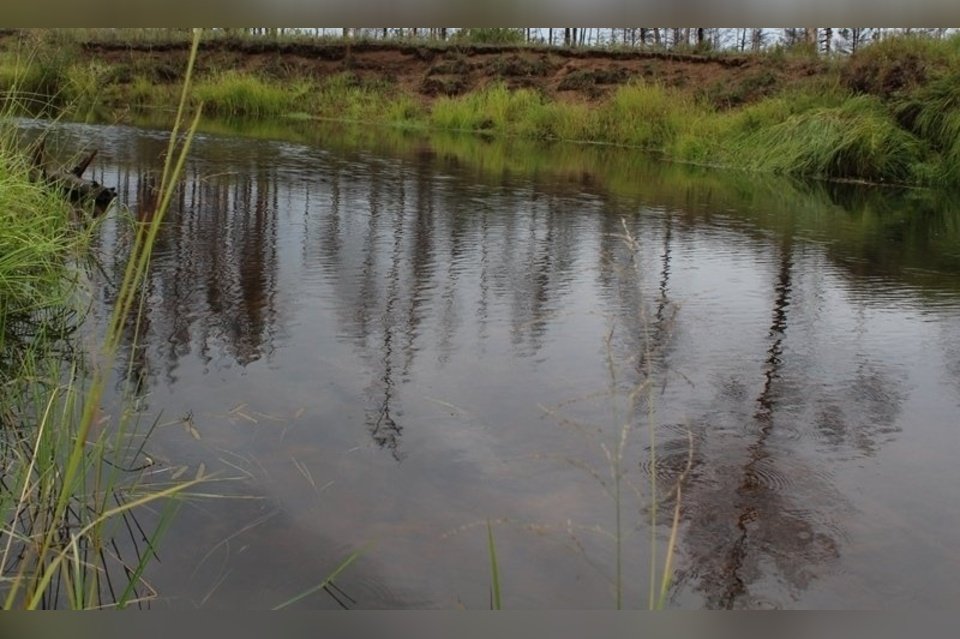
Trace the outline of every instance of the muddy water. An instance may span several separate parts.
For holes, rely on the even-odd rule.
[[[622,150],[408,135],[382,130],[319,130],[268,130],[262,140],[215,131],[200,135],[155,253],[144,316],[125,341],[144,415],[160,423],[148,446],[159,479],[204,468],[218,477],[180,510],[149,576],[158,607],[269,608],[316,585],[352,552],[363,552],[335,583],[296,604],[308,608],[488,608],[490,584],[486,521],[491,521],[501,569],[504,606],[515,608],[608,608],[616,605],[616,465],[620,468],[622,602],[626,607],[647,607],[650,565],[662,566],[678,485],[682,488],[676,561],[667,606],[689,608],[948,607],[960,591],[956,487],[960,481],[960,214],[946,195],[818,185],[663,165]],[[137,128],[62,125],[57,136],[63,150],[96,145],[98,180],[118,188],[120,202],[135,216],[148,212],[165,132]],[[113,210],[97,238],[107,279],[94,289],[98,315],[109,309],[131,232]]]

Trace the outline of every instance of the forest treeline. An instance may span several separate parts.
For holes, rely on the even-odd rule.
[[[426,41],[502,44],[524,44],[538,46],[637,48],[672,50],[759,52],[779,48],[804,48],[820,54],[853,54],[864,46],[887,38],[905,35],[944,39],[957,30],[944,27],[922,28],[855,27],[720,28],[710,27],[538,28],[487,27],[483,28],[366,27],[362,28],[301,28],[227,28],[211,30],[207,37],[289,40],[296,39],[411,42]],[[189,39],[189,30],[165,28],[141,29],[66,29],[86,39],[131,39],[154,40]]]

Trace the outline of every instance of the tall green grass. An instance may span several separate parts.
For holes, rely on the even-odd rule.
[[[584,139],[588,139],[637,146],[647,149],[664,150],[696,119],[703,118],[707,114],[678,91],[669,89],[657,84],[632,84],[617,89],[613,96],[596,111],[595,122],[585,134]]]
[[[25,156],[12,148],[12,131],[0,131],[0,316],[27,314],[64,301],[63,279],[67,276],[65,262],[82,248],[82,237],[71,227],[68,207],[63,200],[31,179],[31,169]]]
[[[306,96],[311,92],[312,84],[305,80],[288,85],[268,81],[251,74],[230,70],[202,80],[198,82],[193,92],[193,96],[205,105],[206,110],[211,113],[226,116],[274,117],[306,110],[307,105]]]
[[[82,61],[74,45],[44,30],[31,35],[27,42],[5,50],[0,50],[0,92],[3,96],[4,108],[7,113],[24,113],[42,115],[54,115],[69,110],[82,115],[89,114],[100,105],[105,94],[105,86],[111,81],[112,65],[96,60]]]
[[[309,113],[322,118],[358,122],[376,122],[408,126],[421,124],[424,113],[423,107],[415,97],[403,93],[388,82],[365,80],[351,72],[342,72],[324,78],[311,98]]]
[[[915,180],[914,168],[924,161],[924,147],[913,135],[897,126],[896,122],[878,98],[862,95],[848,98],[839,106],[813,108],[791,115],[781,122],[762,127],[752,132],[728,138],[731,148],[727,150],[729,157],[748,169],[811,177],[857,179],[879,182],[909,183]]]
[[[954,69],[941,75],[899,102],[896,106],[896,114],[899,121],[909,130],[925,141],[940,155],[941,163],[936,173],[930,179],[943,184],[955,184],[960,177],[960,62]]]
[[[493,132],[530,138],[587,141],[634,146],[661,151],[688,127],[691,117],[702,117],[703,113],[683,94],[656,84],[632,84],[618,88],[609,99],[594,107],[582,104],[553,102],[533,89],[510,89],[501,82],[462,97],[438,99],[432,106],[429,119],[431,126],[442,129]]]
[[[15,346],[6,362],[10,382],[0,387],[3,407],[0,455],[3,459],[0,499],[0,604],[5,609],[124,607],[151,595],[143,579],[146,567],[156,555],[159,538],[172,515],[175,502],[168,500],[198,481],[145,484],[141,472],[150,462],[143,457],[143,437],[135,434],[130,413],[112,417],[103,413],[102,399],[117,356],[124,325],[140,295],[153,243],[181,171],[200,112],[180,145],[179,137],[200,34],[196,32],[177,118],[169,146],[161,187],[161,203],[148,222],[138,227],[116,303],[99,353],[90,364],[81,349],[58,351],[56,333],[37,335]],[[5,132],[0,150],[0,165],[7,169],[0,179],[0,204],[11,205],[0,234],[5,259],[0,278],[10,299],[0,311],[0,324],[6,326],[18,314],[30,321],[39,307],[68,307],[77,289],[70,285],[71,273],[79,273],[69,259],[82,236],[72,226],[66,207],[31,179],[30,168],[10,146],[11,133]],[[145,526],[139,516],[146,505],[163,503],[155,526]]]
[[[27,56],[15,51],[0,52],[0,109],[6,114],[16,114],[38,111],[50,104],[49,83],[45,76],[45,71],[33,56]]]
[[[532,133],[536,128],[536,120],[544,108],[544,102],[541,96],[535,91],[528,89],[511,90],[501,83],[497,83],[490,87],[462,97],[452,98],[441,98],[432,106],[429,123],[438,128],[456,130],[479,131],[488,131],[515,134],[524,129]],[[550,133],[546,130],[543,137]]]

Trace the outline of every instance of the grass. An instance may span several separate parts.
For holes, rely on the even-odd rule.
[[[500,82],[490,87],[462,97],[437,99],[430,111],[429,121],[433,128],[497,133],[534,139],[587,141],[640,147],[644,149],[662,151],[687,127],[689,118],[699,114],[691,103],[680,93],[655,84],[633,84],[618,88],[609,100],[592,109],[586,105],[558,103],[549,100],[537,91],[530,89],[511,90]]]
[[[17,51],[11,52],[0,53],[0,94],[3,98],[0,109],[7,114],[16,114],[42,111],[50,106],[51,102],[50,88],[51,84],[45,71],[33,56],[26,56]]]
[[[720,111],[679,91],[656,84],[633,83],[619,88],[605,101],[592,109],[581,105],[550,102],[534,90],[509,90],[502,84],[462,97],[438,99],[428,118],[434,128],[485,132],[537,139],[587,141],[630,146],[662,153],[675,160],[803,177],[909,184],[945,183],[960,163],[960,147],[955,142],[960,127],[954,78],[932,85],[925,97],[900,108],[902,115],[912,111],[913,131],[902,127],[888,106],[878,96],[854,95],[831,86],[770,97],[738,109]],[[935,139],[946,145],[942,158],[931,158],[928,149]],[[943,167],[928,169],[929,164],[944,161]]]
[[[318,584],[275,606],[272,610],[280,610],[288,607],[316,593],[329,588],[334,585],[334,580],[356,560],[362,555],[366,547],[362,547],[349,555],[325,578]]]
[[[738,136],[731,140],[730,157],[746,168],[759,171],[824,178],[856,179],[877,182],[914,183],[914,167],[924,161],[924,146],[910,133],[899,128],[882,103],[874,96],[852,96],[836,107],[811,108],[790,116],[781,122],[762,127],[753,132]]]
[[[168,500],[203,479],[144,485],[143,437],[137,437],[129,411],[113,420],[101,411],[104,389],[116,358],[125,324],[138,299],[154,241],[184,161],[200,113],[177,150],[190,76],[189,70],[168,152],[161,189],[161,202],[150,222],[139,227],[98,361],[90,366],[79,348],[63,354],[56,347],[67,330],[34,335],[11,349],[4,363],[9,380],[3,387],[3,495],[0,499],[0,559],[2,608],[7,609],[125,607],[151,595],[142,578],[147,565],[155,558],[159,537],[170,521],[176,502]],[[40,309],[69,307],[76,289],[71,261],[85,236],[72,227],[68,208],[30,179],[30,168],[12,146],[13,134],[8,130],[1,136],[0,163],[6,169],[0,179],[0,203],[7,218],[0,232],[4,261],[0,269],[4,306],[0,310],[0,322],[6,329],[17,315],[32,320]],[[147,533],[138,514],[145,506],[158,503],[164,503],[153,529]],[[200,32],[195,35],[189,68],[194,65]]]
[[[365,81],[352,72],[343,72],[326,77],[321,81],[315,94],[311,99],[311,108],[308,112],[324,118],[356,122],[378,122],[401,125],[418,124],[421,120],[424,108],[412,97],[398,92],[395,87],[384,81]]]
[[[911,95],[900,100],[896,106],[896,116],[905,128],[927,143],[940,156],[941,164],[938,171],[931,179],[944,184],[954,183],[960,175],[960,63],[955,68],[945,73]]]
[[[488,518],[487,522],[488,544],[488,555],[490,559],[491,571],[491,597],[490,608],[494,610],[502,610],[501,588],[499,574],[499,563],[497,557],[496,548],[493,531],[493,528]]]
[[[642,84],[638,83],[619,88],[608,102],[599,109],[597,128],[588,132],[588,139],[598,139],[604,141],[621,143],[653,150],[665,150],[695,118],[702,117],[703,112],[677,91],[667,89],[657,84]]]
[[[251,74],[230,70],[199,81],[193,92],[193,97],[205,105],[206,110],[210,113],[230,117],[275,117],[307,109],[306,96],[313,90],[309,81],[300,81],[288,86],[265,80]]]
[[[64,302],[65,293],[61,284],[65,276],[65,262],[82,249],[83,238],[71,228],[67,205],[59,198],[30,179],[30,168],[25,157],[15,152],[10,143],[12,134],[8,131],[0,135],[4,140],[0,145],[0,314],[4,317],[21,316]]]
[[[459,98],[440,98],[432,107],[429,120],[431,125],[440,129],[474,131],[488,131],[512,134],[518,134],[518,127],[522,127],[534,137],[548,137],[549,131],[540,134],[536,133],[538,117],[542,117],[544,113],[544,102],[538,92],[528,89],[511,90],[501,83],[497,83],[488,88]]]

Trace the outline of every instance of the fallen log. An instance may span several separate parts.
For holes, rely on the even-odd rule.
[[[45,139],[42,139],[34,150],[33,157],[34,177],[61,192],[73,203],[85,205],[93,202],[95,213],[102,213],[116,196],[115,190],[104,186],[94,180],[85,180],[82,175],[98,153],[95,149],[71,169],[59,168],[50,169],[45,153]]]

